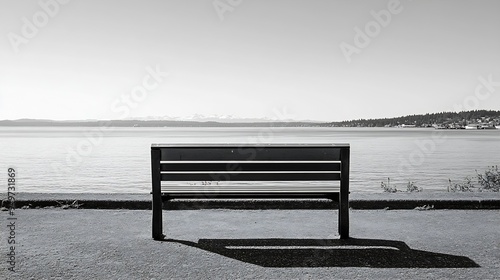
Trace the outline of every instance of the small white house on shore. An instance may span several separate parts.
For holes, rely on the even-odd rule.
[[[467,125],[466,124],[465,129],[479,129],[481,126],[481,124],[473,123]]]

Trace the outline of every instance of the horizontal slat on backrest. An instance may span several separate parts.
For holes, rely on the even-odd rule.
[[[301,162],[280,161],[282,162],[258,161],[223,162],[195,161],[170,161],[168,162],[161,162],[161,171],[238,171],[242,172],[249,171],[340,171],[340,161],[327,161],[319,162],[317,161]]]
[[[340,152],[341,148],[333,147],[310,147],[306,146],[302,147],[240,147],[236,146],[234,147],[175,147],[161,148],[161,160],[164,161],[249,161],[256,160],[263,161],[267,160],[278,161],[288,161],[292,160],[299,161],[319,161],[323,160],[332,161],[336,161],[340,160]]]
[[[255,172],[223,172],[219,171],[215,172],[207,172],[203,171],[199,173],[189,172],[164,172],[161,173],[161,181],[307,181],[340,180],[340,173],[339,171],[319,173],[322,171],[298,172],[294,171],[288,172],[265,172],[261,171]]]

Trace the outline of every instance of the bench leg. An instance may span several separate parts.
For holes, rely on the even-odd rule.
[[[338,220],[340,238],[343,239],[348,239],[349,237],[349,209],[348,200],[347,198],[343,199],[341,194],[341,197],[339,201],[339,222]]]
[[[349,175],[350,153],[348,148],[343,148],[341,151],[341,157],[342,161],[341,168],[341,178],[339,200],[339,233],[341,239],[349,239]]]
[[[162,224],[163,226],[162,211],[162,203],[161,198],[160,196],[160,201],[155,201],[155,198],[153,198],[153,203],[152,207],[153,211],[152,220],[152,236],[154,240],[163,240],[164,238]]]
[[[152,181],[152,235],[153,239],[158,240],[163,240],[164,238],[162,226],[163,222],[162,217],[163,202],[161,192],[160,164],[161,157],[160,150],[152,149],[151,152]]]

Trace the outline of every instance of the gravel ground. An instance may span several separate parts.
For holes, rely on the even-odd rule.
[[[351,241],[339,241],[336,229],[337,214],[335,210],[216,210],[164,211],[164,228],[168,241],[154,241],[151,237],[151,210],[123,210],[59,209],[16,209],[15,249],[16,259],[15,273],[7,270],[7,258],[8,212],[0,212],[2,223],[0,246],[2,257],[0,279],[225,279],[248,278],[285,279],[399,279],[403,278],[422,279],[497,279],[500,274],[500,210],[431,210],[427,211],[407,210],[351,210]]]

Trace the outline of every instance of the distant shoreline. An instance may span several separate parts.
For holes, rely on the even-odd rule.
[[[124,120],[69,120],[61,121],[57,120],[37,119],[0,120],[0,127],[115,127],[363,127],[367,128],[378,127],[417,128],[458,129],[467,129],[475,126],[479,129],[494,129],[500,125],[500,111],[484,110],[476,110],[474,111],[452,112],[402,116],[404,117],[369,119],[363,119],[344,121],[329,121],[277,120],[268,120],[262,121],[254,119],[234,119],[231,121],[210,118],[198,120],[171,120],[167,119],[153,120],[134,120],[130,119]]]
[[[302,126],[286,124],[287,125],[273,124],[247,124],[243,125],[233,124],[228,125],[193,125],[185,126],[187,125],[165,126],[122,126],[124,125],[116,126],[110,125],[106,126],[102,125],[0,125],[0,128],[59,128],[63,129],[66,128],[70,129],[72,128],[76,129],[80,128],[97,129],[101,130],[112,129],[125,129],[158,128],[176,128],[180,129],[199,128],[225,128],[229,129],[234,128],[234,129],[241,128],[266,128],[270,129],[274,128],[279,129],[315,129],[313,128],[322,129],[350,129],[354,130],[359,129],[368,129],[386,131],[422,131],[426,130],[439,131],[499,131],[499,127],[492,129],[465,129],[445,128],[423,127],[409,127],[405,128],[401,127],[364,127],[360,126],[356,127],[326,126],[320,125],[316,126],[312,125]]]
[[[406,126],[342,126],[332,125],[328,123],[295,123],[291,122],[237,123],[202,122],[185,122],[161,124],[148,122],[137,124],[132,124],[109,122],[104,121],[100,122],[75,122],[33,123],[29,122],[21,123],[4,123],[0,120],[0,127],[35,128],[86,128],[170,128],[254,128],[338,128],[350,128],[354,129],[359,128],[406,130],[465,130],[469,131],[484,130],[498,130],[498,127],[488,128],[467,129],[463,128],[450,128],[426,126],[424,127]]]
[[[192,121],[140,121],[128,120],[124,121],[120,120],[114,120],[110,121],[0,121],[0,127],[132,127],[211,127],[330,127],[333,125],[326,123],[296,122],[235,122],[229,123],[208,121],[210,122]]]

